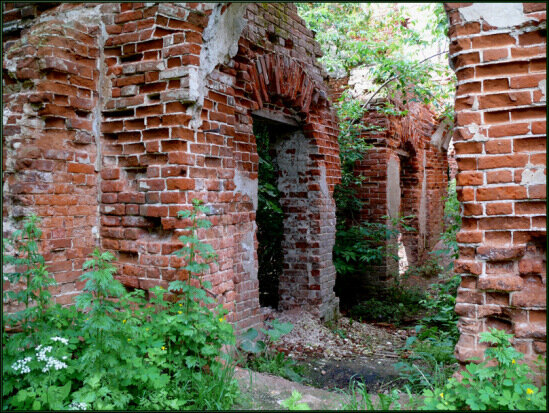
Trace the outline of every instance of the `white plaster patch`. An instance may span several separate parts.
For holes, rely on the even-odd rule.
[[[469,132],[473,134],[472,140],[475,141],[486,141],[489,139],[478,131],[481,130],[477,124],[473,124],[468,126],[467,127],[469,131]]]
[[[511,27],[523,24],[524,22],[528,21],[523,12],[523,3],[473,3],[473,5],[459,9],[462,17],[465,21],[477,21],[481,18],[491,25],[500,28]]]
[[[222,3],[216,3],[210,16],[208,24],[203,33],[203,45],[200,55],[200,66],[195,75],[190,72],[190,95],[197,97],[197,103],[187,109],[187,114],[191,115],[193,118],[189,124],[191,128],[197,128],[203,123],[200,115],[206,93],[206,79],[214,70],[217,65],[228,62],[238,51],[238,41],[246,24],[246,21],[243,16],[248,4],[244,3],[233,3],[227,7],[222,15],[221,10],[225,5]]]
[[[329,192],[327,184],[326,175],[326,169],[324,165],[320,165],[320,172],[321,172],[319,185],[320,185],[321,192],[323,196],[328,197],[329,196]]]
[[[418,218],[419,224],[419,233],[423,236],[426,232],[427,210],[427,175],[426,171],[427,161],[427,151],[423,151],[423,177],[422,182],[420,203],[419,210]]]
[[[258,202],[258,179],[254,180],[249,178],[239,171],[235,169],[234,183],[236,187],[236,192],[238,192],[249,197],[253,204],[254,210],[257,210]]]
[[[532,185],[545,184],[546,182],[545,168],[537,168],[533,169],[525,169],[522,174],[521,185]]]
[[[546,100],[546,79],[542,80],[541,80],[538,85],[539,89],[540,89],[543,96],[542,95],[541,101],[545,102]]]
[[[254,235],[258,226],[253,221],[253,229],[245,234],[243,241],[241,244],[241,246],[245,252],[242,263],[244,270],[244,272],[250,274],[250,280],[258,280],[257,269],[255,264],[254,253]]]
[[[387,164],[387,184],[386,188],[387,196],[387,207],[390,218],[397,218],[399,214],[400,208],[401,199],[400,180],[400,162],[398,157],[390,157]]]

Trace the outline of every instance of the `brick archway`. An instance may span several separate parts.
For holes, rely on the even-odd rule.
[[[333,290],[336,275],[332,260],[332,250],[335,239],[335,206],[332,196],[336,163],[333,157],[333,144],[336,140],[333,114],[324,89],[309,73],[305,65],[289,56],[276,53],[254,55],[247,65],[242,78],[249,80],[248,95],[253,101],[246,110],[246,120],[256,116],[268,117],[272,120],[292,125],[292,130],[281,135],[276,145],[277,159],[280,170],[278,185],[283,195],[281,201],[284,212],[284,271],[280,278],[279,297],[279,309],[305,308],[325,319],[331,318],[338,307],[338,301]],[[243,161],[248,155],[243,155],[241,160],[236,162],[237,175],[257,180],[257,160],[252,166]],[[242,141],[236,143],[237,147],[245,142],[251,153],[255,154],[255,138],[252,133],[235,137]],[[244,102],[236,98],[236,106]],[[257,268],[251,276],[255,281]]]

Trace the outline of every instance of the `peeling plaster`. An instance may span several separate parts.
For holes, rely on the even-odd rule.
[[[250,280],[258,280],[258,272],[257,268],[255,264],[255,256],[254,235],[256,232],[257,226],[254,220],[252,230],[246,233],[241,245],[244,251],[242,264],[246,273],[250,274]]]
[[[473,3],[471,6],[459,8],[462,18],[466,21],[477,21],[482,19],[492,26],[503,28],[517,26],[529,21],[524,15],[523,10],[523,3]]]
[[[541,101],[545,102],[546,100],[546,79],[539,81],[538,88],[540,89],[543,96],[542,95]]]
[[[400,209],[401,198],[400,179],[400,162],[398,157],[392,156],[388,159],[387,167],[387,184],[386,188],[387,204],[388,213],[391,218],[398,218],[399,213]]]
[[[453,122],[449,119],[445,119],[444,121],[440,123],[435,132],[431,137],[430,144],[434,147],[440,150],[442,149],[447,150],[451,139],[451,135],[450,130],[451,132],[453,126]]]
[[[477,141],[479,142],[488,141],[488,138],[479,132],[480,128],[477,124],[473,124],[468,126],[467,127],[469,131],[469,132],[473,134],[472,141]]]
[[[235,191],[244,195],[248,196],[252,202],[254,210],[257,210],[258,202],[258,179],[254,180],[247,177],[240,171],[236,169],[234,179],[234,183],[236,187]]]
[[[196,100],[195,104],[189,107],[187,114],[192,116],[189,126],[196,130],[202,125],[201,112],[203,106],[204,98],[207,93],[207,78],[214,70],[218,65],[226,63],[238,53],[238,41],[246,24],[246,21],[243,16],[248,4],[246,3],[233,3],[227,7],[223,15],[220,10],[227,5],[222,3],[217,3],[214,7],[209,19],[208,24],[203,33],[203,44],[200,55],[200,65],[198,69],[189,72],[189,96]]]
[[[545,168],[533,168],[529,169],[525,169],[522,174],[521,185],[531,185],[546,184],[546,179]]]

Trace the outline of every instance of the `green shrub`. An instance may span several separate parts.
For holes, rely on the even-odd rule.
[[[292,393],[290,397],[286,399],[281,402],[281,405],[287,408],[288,410],[293,411],[307,410],[311,410],[307,403],[301,402],[299,401],[303,398],[302,397],[301,393],[296,390],[292,390]]]
[[[431,390],[425,390],[423,394],[425,398],[422,410],[496,410],[502,411],[519,410],[535,410],[546,411],[546,386],[539,388],[534,385],[530,377],[532,372],[529,366],[518,362],[524,356],[510,345],[511,335],[496,329],[490,329],[490,331],[481,333],[480,341],[495,345],[484,350],[486,361],[479,364],[470,363],[462,373],[462,378],[461,382],[454,378],[450,378],[443,387],[438,387]]]
[[[271,139],[268,126],[259,122],[254,122],[254,133],[256,140],[259,159],[258,172],[258,204],[256,214],[258,249],[257,247],[258,265],[259,296],[261,306],[278,307],[278,297],[279,277],[283,270],[283,254],[282,245],[284,225],[283,220],[284,216],[280,202],[280,192],[277,187],[278,173],[277,165],[271,154]]]
[[[295,361],[289,358],[282,352],[277,351],[273,349],[275,344],[282,336],[287,334],[292,331],[293,327],[292,323],[281,323],[276,319],[270,322],[266,322],[267,329],[261,328],[260,330],[264,336],[264,340],[259,338],[259,332],[254,328],[250,328],[241,337],[240,349],[247,353],[243,362],[244,366],[259,372],[264,372],[280,376],[296,382],[302,382],[301,374],[302,370]]]
[[[351,308],[349,312],[350,317],[366,321],[387,322],[400,323],[407,317],[414,315],[422,308],[420,303],[425,298],[425,294],[418,288],[406,287],[396,280],[384,287],[378,286],[371,286],[370,294],[374,297],[363,301]]]
[[[454,349],[459,337],[459,332],[457,326],[458,317],[454,310],[456,293],[460,280],[460,276],[455,276],[449,280],[443,283],[431,285],[431,291],[427,297],[420,301],[421,306],[427,310],[427,315],[421,319],[415,327],[416,335],[408,338],[405,345],[402,349],[406,357],[395,365],[401,378],[406,381],[406,386],[415,391],[420,391],[427,387],[441,385],[451,376],[457,367],[457,363],[454,356]]]
[[[212,287],[199,276],[215,256],[213,248],[197,239],[197,228],[207,228],[211,223],[197,216],[206,209],[193,199],[193,209],[180,214],[190,220],[189,235],[180,238],[185,247],[175,253],[184,259],[190,280],[171,282],[167,291],[159,286],[150,290],[152,298],[148,302],[143,291],[128,292],[114,277],[116,270],[112,263],[114,255],[96,249],[83,267],[87,271],[80,278],[86,282],[83,292],[77,297],[76,305],[63,310],[58,306],[48,307],[47,317],[29,320],[30,328],[19,333],[3,335],[4,380],[2,405],[4,409],[123,409],[175,409],[226,409],[231,407],[238,393],[238,386],[233,377],[234,369],[227,354],[222,353],[222,347],[235,345],[233,327],[224,320],[225,311],[219,306],[213,309],[214,300],[207,296],[206,289]],[[36,333],[38,325],[42,334]]]
[[[23,220],[22,230],[16,230],[9,239],[3,239],[3,265],[11,265],[14,270],[13,272],[3,272],[4,281],[9,281],[12,287],[22,284],[19,289],[3,290],[3,302],[14,301],[24,304],[25,308],[12,314],[3,314],[4,326],[17,324],[29,333],[31,322],[43,321],[50,303],[51,295],[47,288],[56,285],[55,279],[50,276],[44,264],[44,258],[38,251],[38,244],[42,236],[42,232],[38,225],[41,221],[35,214]],[[11,249],[11,253],[6,254],[7,249]]]
[[[383,410],[401,410],[400,397],[400,393],[395,389],[389,394],[377,393],[377,399],[372,400],[371,396],[369,395],[365,384],[356,380],[351,380],[349,384],[349,389],[343,392],[347,400],[347,401],[343,403],[340,409],[343,410],[362,411]]]

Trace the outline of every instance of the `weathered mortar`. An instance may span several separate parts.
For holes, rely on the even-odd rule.
[[[503,3],[497,4],[445,3],[450,23],[450,56],[458,80],[456,96],[456,120],[454,140],[458,170],[457,179],[458,197],[462,204],[463,226],[457,236],[460,254],[454,268],[463,279],[457,295],[456,311],[460,316],[459,326],[461,335],[455,351],[461,363],[472,357],[482,357],[485,344],[479,342],[479,333],[491,327],[502,328],[515,335],[514,346],[531,360],[546,352],[546,109],[545,90],[539,90],[546,80],[546,3]]]
[[[322,69],[315,60],[320,49],[291,4],[211,4],[128,3],[95,5],[74,4],[51,7],[45,12],[5,4],[4,13],[14,31],[5,45],[5,69],[15,71],[16,82],[4,77],[5,86],[11,88],[5,102],[5,140],[13,143],[2,159],[11,169],[4,175],[5,199],[4,219],[33,212],[44,217],[46,261],[60,284],[55,299],[67,304],[82,286],[77,281],[83,261],[95,245],[114,251],[118,258],[119,278],[129,287],[146,289],[184,276],[178,269],[182,262],[170,254],[181,246],[177,238],[187,224],[175,218],[178,210],[189,208],[192,198],[202,199],[211,209],[212,228],[200,231],[200,237],[214,246],[219,255],[218,264],[212,264],[206,276],[212,283],[213,290],[239,328],[255,325],[261,320],[258,296],[255,211],[257,207],[257,176],[258,160],[252,128],[252,112],[259,109],[296,114],[310,149],[310,156],[301,160],[304,173],[315,176],[300,196],[308,208],[305,224],[310,228],[298,259],[306,262],[296,275],[301,287],[291,288],[286,298],[315,309],[320,317],[330,318],[338,306],[333,291],[335,272],[331,260],[335,224],[332,191],[340,176],[335,118],[327,101]],[[17,38],[36,33],[29,42],[34,49],[17,51]],[[40,37],[54,37],[52,53],[45,42],[40,43]],[[38,62],[24,59],[36,55]],[[23,129],[31,122],[32,130]]]

